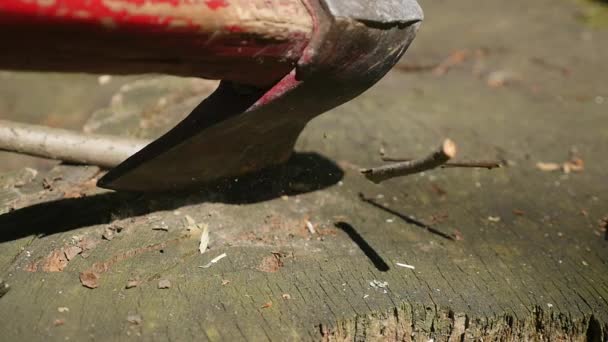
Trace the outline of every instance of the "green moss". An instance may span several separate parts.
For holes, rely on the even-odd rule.
[[[585,23],[591,26],[596,28],[600,27],[604,28],[608,27],[608,1],[602,0],[576,0],[581,5],[582,9],[582,17]]]

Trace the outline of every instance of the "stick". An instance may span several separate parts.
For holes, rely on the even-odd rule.
[[[503,162],[499,161],[482,160],[480,161],[463,161],[447,162],[439,167],[444,168],[483,168],[491,170],[491,169],[503,167]],[[402,158],[386,157],[382,157],[382,160],[388,162],[403,162],[412,160],[412,158]]]
[[[67,130],[0,120],[0,150],[23,153],[34,156],[60,160],[72,163],[94,165],[104,168],[110,168],[114,167],[147,145],[150,141],[103,135],[90,135]]]
[[[446,139],[437,150],[426,157],[422,159],[401,162],[370,169],[365,169],[361,171],[364,176],[371,181],[377,184],[389,179],[417,173],[436,168],[444,164],[456,154],[456,145],[450,139]]]

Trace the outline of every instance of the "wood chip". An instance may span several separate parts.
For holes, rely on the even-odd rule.
[[[199,227],[200,229],[202,226],[202,231],[200,239],[199,250],[200,254],[204,254],[207,249],[210,240],[209,233],[208,225],[206,224],[200,224]]]
[[[410,265],[408,264],[400,263],[396,263],[397,266],[410,269],[415,270],[415,266]]]
[[[103,85],[107,84],[112,80],[112,76],[110,75],[102,75],[98,77],[98,83],[99,85]]]
[[[100,241],[99,239],[94,239],[90,237],[84,237],[78,242],[77,246],[81,248],[82,248],[81,257],[86,258],[91,254],[92,250],[96,248]]]
[[[137,314],[129,314],[127,317],[127,321],[132,324],[136,325],[140,325],[143,321],[141,315]]]
[[[133,279],[129,279],[126,284],[125,288],[128,289],[134,288],[139,286],[141,284],[141,280],[139,278],[135,278]]]
[[[70,261],[75,257],[78,255],[83,251],[81,247],[77,246],[71,246],[64,248],[64,254],[68,261]]]
[[[452,235],[456,241],[463,241],[464,239],[464,237],[462,233],[459,229],[455,229],[453,234]]]
[[[80,273],[80,280],[82,285],[88,288],[94,289],[98,287],[99,285],[98,283],[100,278],[99,274],[93,271],[86,271]]]
[[[188,229],[192,227],[196,227],[196,221],[189,215],[185,215],[186,227]]]
[[[102,238],[106,240],[111,241],[114,237],[114,230],[109,227],[107,227],[104,229],[104,233],[102,234]]]
[[[160,279],[158,283],[158,289],[167,289],[171,288],[171,282],[167,279]]]
[[[561,169],[561,165],[556,163],[539,162],[536,164],[536,168],[542,171],[547,172],[557,171]]]
[[[9,292],[10,288],[10,285],[4,281],[4,280],[0,278],[0,298],[4,296],[5,294]]]
[[[309,232],[314,235],[315,233],[316,235],[316,231],[314,225],[308,220],[306,220],[306,226]]]
[[[211,267],[211,266],[227,256],[227,255],[228,254],[224,253],[220,255],[211,260],[210,262],[205,265],[201,266],[198,267],[200,268],[207,268]]]
[[[562,171],[567,174],[574,172],[580,172],[584,171],[585,166],[584,160],[578,157],[573,157],[567,161],[561,164],[557,163],[549,162],[539,162],[536,164],[536,168],[542,171],[547,172]]]
[[[582,172],[584,169],[584,162],[581,158],[575,157],[567,161],[562,165],[563,172],[567,174],[573,172]]]
[[[505,86],[521,80],[521,77],[517,74],[513,72],[504,70],[498,70],[490,73],[487,78],[487,85],[492,88],[497,88]]]
[[[501,218],[497,216],[490,216],[486,219],[488,219],[488,221],[496,223],[501,221]]]

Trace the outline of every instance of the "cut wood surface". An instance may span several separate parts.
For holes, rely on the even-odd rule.
[[[602,341],[608,339],[608,216],[605,147],[608,140],[604,78],[598,72],[606,63],[608,32],[586,28],[573,14],[577,3],[565,1],[480,1],[466,0],[455,2],[423,2],[427,19],[403,63],[444,65],[442,75],[425,71],[395,71],[365,95],[311,122],[297,144],[298,153],[287,167],[256,177],[176,196],[135,195],[105,191],[93,186],[102,173],[95,167],[60,165],[50,170],[18,168],[0,175],[0,277],[9,288],[0,290],[0,328],[2,339],[35,341],[126,340],[389,340],[442,341],[503,340]],[[209,81],[167,77],[113,78],[108,85],[98,86],[94,77],[66,76],[53,92],[67,96],[67,89],[114,89],[84,126],[87,133],[112,134],[150,139],[161,134],[188,113],[213,86]],[[360,168],[384,164],[380,150],[391,156],[425,156],[446,136],[458,142],[458,159],[505,160],[507,166],[497,169],[437,169],[374,185],[359,173]],[[23,86],[13,97],[0,96],[3,119],[16,120],[36,98],[21,80],[22,74],[2,73],[2,81]],[[574,152],[585,162],[583,171],[568,173],[536,169],[537,162],[563,163]],[[571,69],[569,76],[528,62],[533,56]],[[208,226],[209,242],[205,253],[199,252],[203,227]],[[495,79],[514,74],[524,75],[517,81],[505,78],[499,87]],[[85,105],[87,97],[75,96],[75,105]],[[42,114],[55,112],[51,104]]]

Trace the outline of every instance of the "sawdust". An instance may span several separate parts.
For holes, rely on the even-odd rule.
[[[285,253],[277,252],[273,252],[272,255],[263,258],[257,267],[257,269],[263,272],[270,273],[274,273],[284,266],[283,258],[287,257]]]
[[[137,248],[131,249],[115,255],[106,261],[94,263],[89,269],[81,273],[81,281],[84,286],[91,287],[86,285],[83,280],[87,281],[87,283],[96,286],[91,288],[97,287],[97,283],[102,274],[110,270],[113,265],[145,253],[155,251],[162,250],[171,244],[177,243],[190,238],[188,235],[159,243]]]

